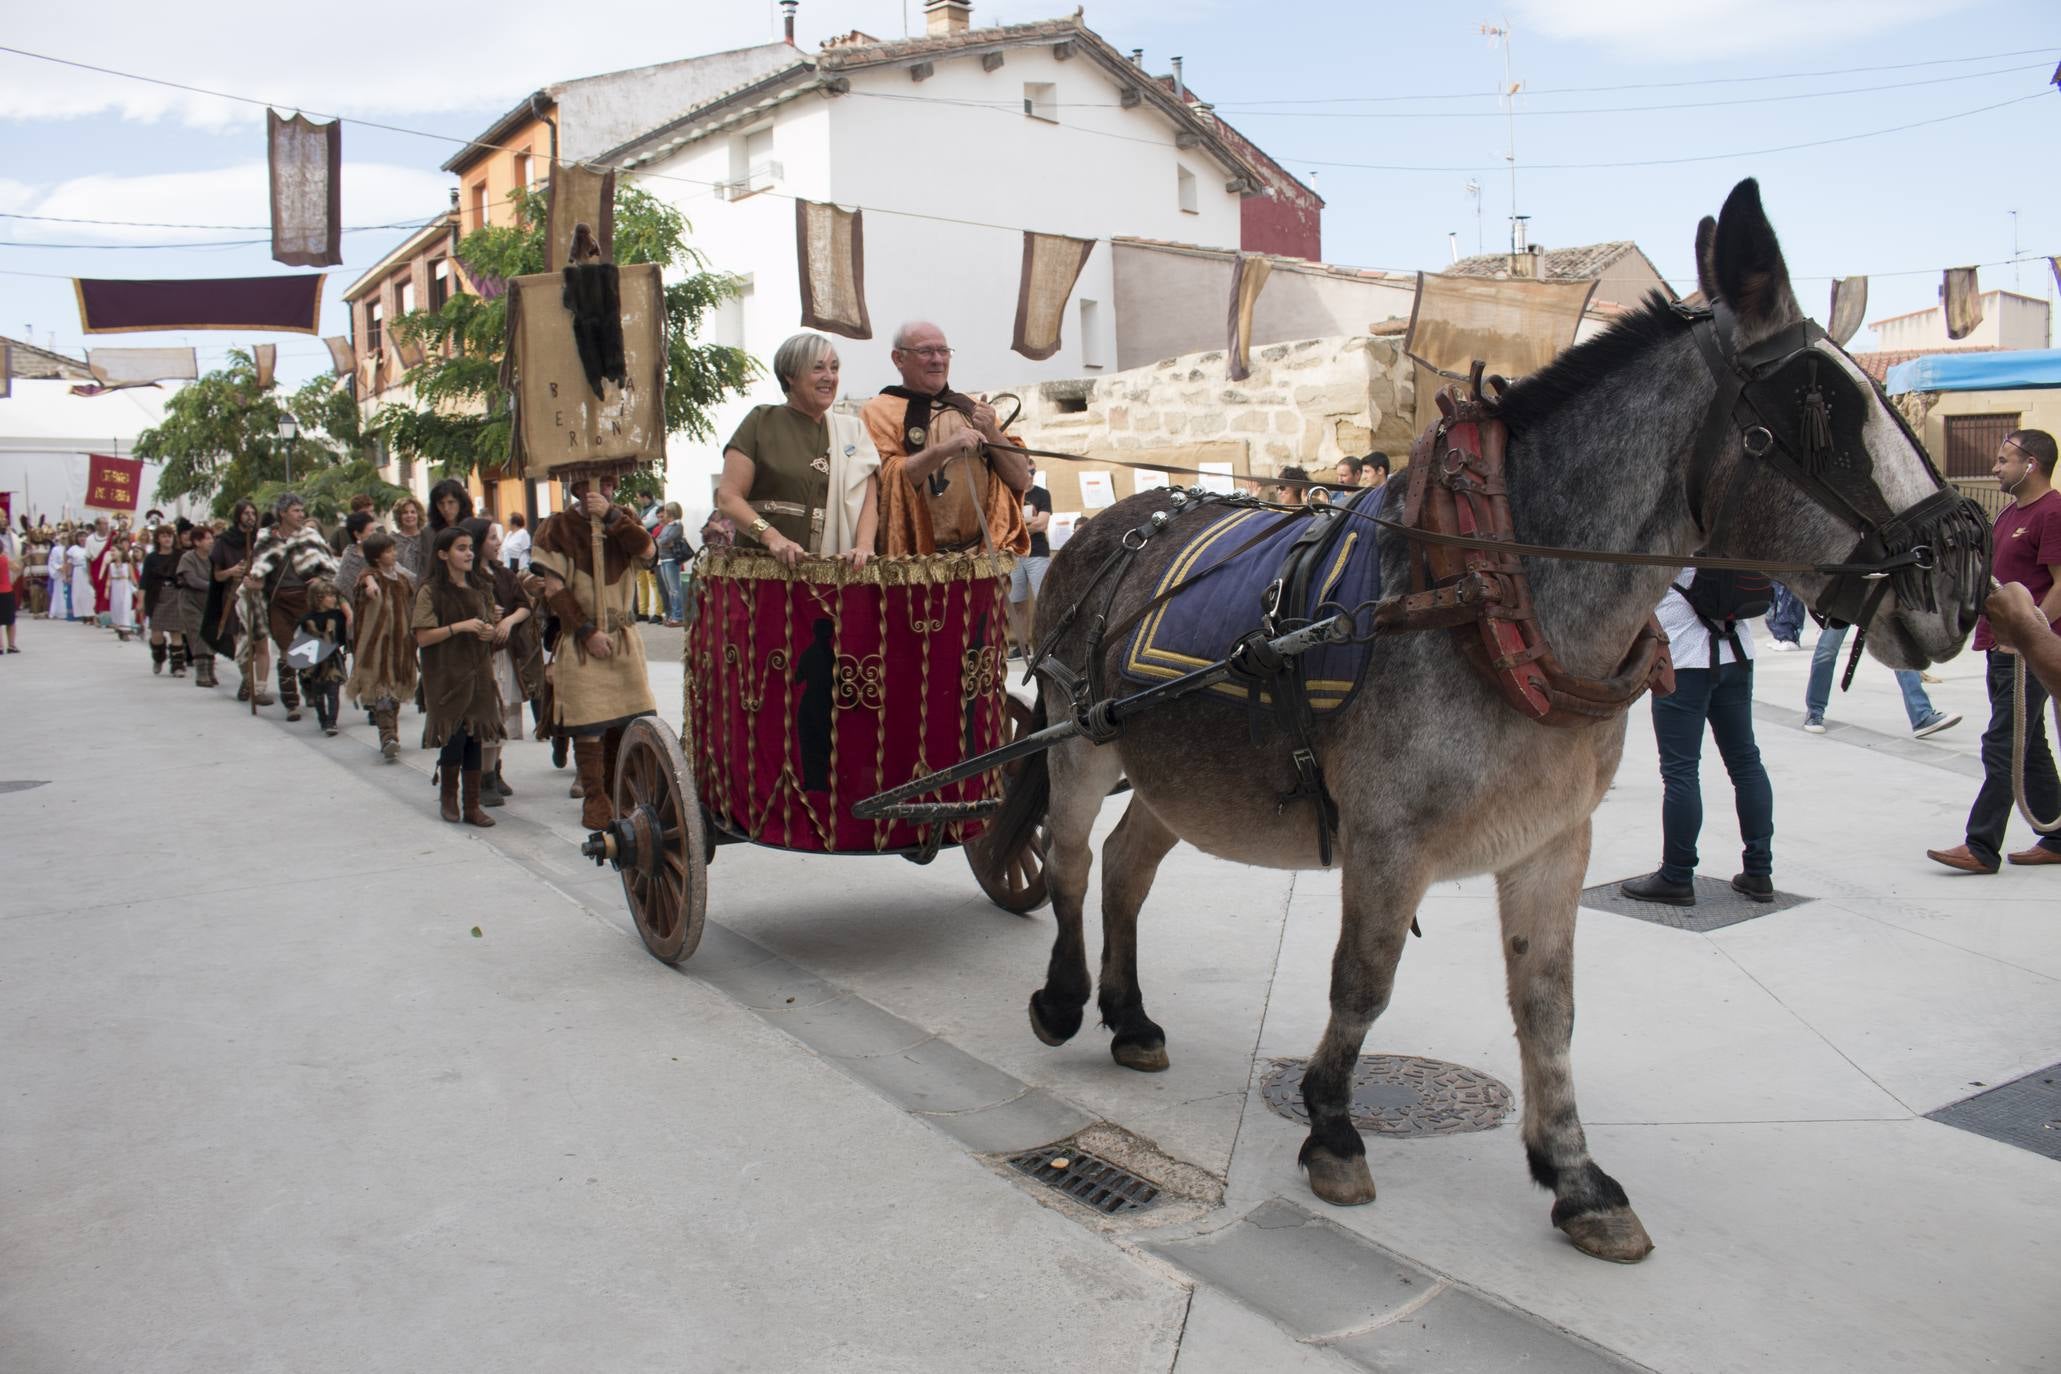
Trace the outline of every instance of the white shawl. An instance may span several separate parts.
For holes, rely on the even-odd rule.
[[[821,542],[811,553],[818,556],[830,556],[850,550],[855,544],[869,482],[877,473],[881,460],[861,416],[831,411],[826,418],[830,442],[828,456],[829,491]]]

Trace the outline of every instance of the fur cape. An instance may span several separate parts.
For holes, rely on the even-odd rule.
[[[381,700],[406,701],[414,694],[417,678],[417,659],[411,620],[416,588],[405,570],[398,568],[391,576],[374,570],[354,601],[354,665],[345,689],[352,701],[369,710]],[[374,585],[378,590],[376,595],[365,594]]]

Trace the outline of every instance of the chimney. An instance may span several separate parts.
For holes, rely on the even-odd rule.
[[[1175,55],[1171,60],[1173,87],[1174,96],[1178,100],[1184,100],[1186,95],[1183,73],[1183,58]]]
[[[1134,65],[1142,68],[1143,64],[1143,48],[1135,48],[1131,50],[1130,55]]]
[[[780,6],[783,12],[784,40],[790,47],[795,44],[795,21],[799,0],[780,0]]]
[[[966,33],[970,27],[971,0],[925,0],[924,9],[927,37],[943,37]]]
[[[1461,256],[1459,246],[1457,232],[1449,232],[1449,249],[1452,262],[1457,263]]]

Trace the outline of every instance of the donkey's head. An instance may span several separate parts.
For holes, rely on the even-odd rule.
[[[1736,185],[1718,218],[1702,220],[1697,237],[1698,276],[1713,318],[1698,325],[1698,343],[1719,385],[1711,414],[1700,435],[1688,485],[1693,513],[1716,553],[1883,569],[1877,573],[1812,574],[1784,579],[1809,605],[1829,618],[1866,625],[1870,649],[1891,666],[1916,668],[1956,653],[1974,622],[1987,575],[1987,523],[1979,510],[1945,483],[1902,418],[1854,361],[1802,313],[1754,179]]]

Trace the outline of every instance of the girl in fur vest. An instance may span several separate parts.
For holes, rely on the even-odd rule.
[[[388,765],[398,761],[397,711],[400,702],[412,698],[417,686],[416,646],[411,621],[417,589],[413,578],[399,560],[404,545],[392,535],[377,531],[361,541],[367,567],[354,586],[340,589],[353,604],[355,658],[345,690],[361,708],[370,711],[379,734],[382,757]]]
[[[411,623],[422,658],[422,686],[426,714],[423,747],[440,749],[438,769],[442,818],[488,828],[496,823],[480,807],[482,748],[505,739],[491,662],[497,616],[492,597],[472,580],[475,558],[473,535],[455,524],[437,533],[433,553],[437,565],[416,595]]]

